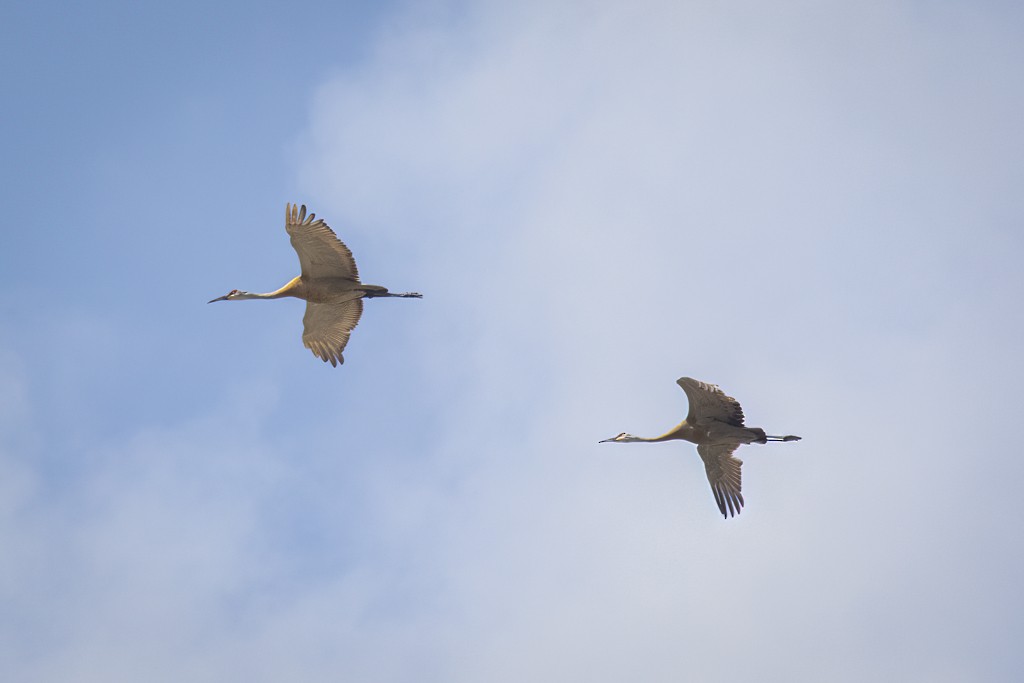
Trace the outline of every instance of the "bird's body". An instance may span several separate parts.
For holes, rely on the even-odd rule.
[[[315,220],[315,214],[306,215],[306,208],[286,204],[286,228],[300,261],[301,273],[279,289],[268,293],[253,293],[237,290],[209,302],[229,300],[274,299],[288,297],[303,299],[307,304],[304,320],[303,343],[318,357],[334,366],[344,362],[342,352],[362,314],[362,298],[391,297],[422,297],[417,293],[390,293],[386,287],[361,283],[356,265],[350,250],[342,243],[322,219]]]
[[[732,454],[741,445],[753,443],[765,444],[769,441],[799,441],[799,436],[769,436],[760,428],[745,427],[742,408],[736,399],[726,395],[715,385],[684,377],[676,381],[688,396],[689,409],[686,419],[664,434],[657,437],[645,438],[623,433],[601,442],[629,443],[634,442],[659,442],[673,440],[684,440],[696,444],[698,452],[704,463],[718,508],[725,517],[739,513],[744,503],[741,491],[741,461]]]
[[[278,290],[265,294],[258,294],[247,297],[243,296],[233,297],[237,299],[252,298],[268,299],[290,297],[298,298],[311,303],[324,304],[342,303],[359,298],[371,298],[375,296],[406,296],[389,293],[386,288],[375,285],[370,285],[343,278],[312,278],[304,279],[299,275]]]

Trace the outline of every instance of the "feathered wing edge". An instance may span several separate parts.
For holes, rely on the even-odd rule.
[[[744,500],[741,491],[741,471],[742,461],[732,455],[739,445],[699,445],[696,450],[704,462],[707,474],[718,508],[725,518],[739,514],[744,504]]]
[[[303,343],[317,357],[336,366],[345,362],[342,353],[347,344],[351,333],[358,323],[363,309],[362,299],[357,298],[349,301],[326,304],[307,302],[304,324]]]
[[[696,425],[707,419],[714,419],[738,427],[744,427],[744,414],[742,408],[736,399],[727,395],[716,385],[707,383],[687,377],[677,379],[677,383],[687,395],[689,406],[687,417],[687,422]]]
[[[298,256],[303,277],[337,277],[359,282],[358,269],[351,251],[336,235],[323,219],[315,219],[315,214],[306,215],[306,207],[286,204],[286,230],[290,237],[292,245]]]

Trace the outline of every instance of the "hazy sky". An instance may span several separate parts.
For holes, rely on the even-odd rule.
[[[460,681],[1010,681],[1024,679],[1024,551],[1019,388],[1024,381],[1024,9],[1006,2],[463,2],[416,3],[7,3],[0,12],[0,193],[6,213],[0,275],[0,679],[15,681]],[[352,247],[364,281],[425,294],[423,300],[371,300],[337,370],[301,347],[301,301],[205,304],[233,288],[270,292],[299,272],[282,223],[287,201],[306,203]],[[719,515],[695,449],[688,444],[597,445],[620,431],[656,436],[686,415],[680,375],[717,383],[743,403],[748,422],[804,441],[743,448],[745,510],[734,520]]]

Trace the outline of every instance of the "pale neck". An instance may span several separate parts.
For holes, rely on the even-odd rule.
[[[674,438],[678,438],[674,433],[670,432],[670,433],[654,437],[644,437],[634,436],[626,440],[626,442],[660,442],[670,440]]]
[[[686,440],[684,433],[690,426],[684,421],[664,434],[654,437],[634,437],[634,440],[640,442],[661,442],[671,440]]]
[[[299,277],[296,277],[279,289],[272,292],[264,293],[254,293],[244,292],[239,294],[236,298],[241,300],[248,299],[275,299],[290,296],[295,296],[295,291],[298,285]]]

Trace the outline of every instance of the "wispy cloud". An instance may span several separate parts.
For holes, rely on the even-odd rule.
[[[423,302],[372,302],[341,375],[245,366],[253,378],[206,389],[201,408],[103,433],[83,429],[85,443],[58,440],[79,465],[63,477],[51,477],[44,407],[16,353],[0,353],[0,374],[13,390],[0,399],[0,528],[7,557],[0,565],[2,656],[24,680],[717,680],[742,678],[952,680],[1013,678],[1021,549],[1011,539],[1024,508],[996,485],[1023,473],[1005,440],[1023,370],[1015,342],[1021,336],[1019,199],[1007,192],[1016,174],[1020,47],[992,9],[926,10],[907,3],[878,7],[687,3],[537,5],[476,2],[454,11],[397,15],[366,60],[348,65],[311,97],[308,128],[294,146],[297,193],[344,235],[369,282],[424,291]],[[801,443],[741,449],[747,507],[737,520],[719,518],[698,457],[687,444],[597,445],[620,430],[656,435],[682,418],[687,404],[673,380],[684,373],[717,383],[743,402],[749,423],[805,436]],[[237,334],[239,347],[257,330],[297,345],[297,329],[281,330],[282,310]]]

